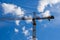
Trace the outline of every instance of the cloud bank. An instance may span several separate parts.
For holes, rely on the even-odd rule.
[[[59,28],[60,22],[59,23],[60,17],[60,0],[39,0],[39,3],[37,7],[38,12],[42,12],[42,16],[45,17],[51,15],[50,13],[54,13],[53,14],[55,18],[55,19],[48,23],[47,25],[51,27],[52,27],[52,24],[55,28],[56,27],[58,26]],[[49,10],[45,10],[45,8],[49,5],[50,6]]]
[[[37,8],[39,12],[44,12],[45,6],[46,8],[48,4],[49,5],[51,6],[56,4],[60,2],[60,0],[40,0]]]
[[[22,17],[24,16],[25,12],[26,11],[22,8],[16,5],[7,3],[2,3],[1,5],[3,9],[3,11],[5,15],[8,14],[12,14],[13,16]],[[17,20],[15,21],[17,26],[18,24],[19,26],[20,21],[21,20]],[[30,20],[26,20],[27,24],[28,23],[32,22],[32,19]],[[25,16],[25,18],[31,18],[33,17],[31,16]]]
[[[50,12],[51,11],[47,10],[43,13],[42,14],[43,17],[46,17],[50,16]]]
[[[4,11],[5,15],[6,14],[10,13],[14,15],[23,16],[24,12],[24,10],[20,7],[17,6],[17,5],[5,3],[2,3],[2,7]]]
[[[3,9],[5,15],[10,13],[11,14],[14,16],[14,15],[18,17],[22,17],[24,14],[24,10],[20,7],[16,5],[13,4],[3,3],[1,5]],[[21,21],[17,20],[16,21],[16,25],[19,25],[19,22]]]

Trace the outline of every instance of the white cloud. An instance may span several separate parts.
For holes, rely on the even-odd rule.
[[[1,4],[5,14],[9,14],[9,13],[13,15],[16,15],[18,17],[22,17],[24,14],[24,10],[20,7],[17,6],[17,5],[5,3],[3,3]],[[21,21],[17,20],[16,19],[16,24],[19,25],[19,22]]]
[[[4,13],[8,14],[6,13],[12,13],[15,9],[17,6],[12,4],[2,3],[2,6],[4,10]]]
[[[29,32],[30,31],[26,30],[22,32],[26,35],[24,36],[27,36],[29,35]]]
[[[60,0],[40,0],[37,8],[39,12],[43,12],[45,8],[47,5],[51,5],[51,6],[55,4],[60,2]]]
[[[2,7],[4,11],[5,15],[6,14],[10,13],[14,15],[21,16],[24,14],[24,10],[20,7],[19,7],[16,5],[12,4],[2,3]]]
[[[22,29],[25,36],[29,36],[30,35],[29,30],[26,30],[25,25]]]
[[[19,30],[15,28],[14,30],[16,33],[20,31]]]
[[[15,21],[17,26],[18,24],[19,26],[20,21],[21,20],[17,20]]]
[[[42,14],[43,17],[46,17],[50,16],[50,12],[51,11],[47,10],[43,13]]]
[[[32,16],[31,15],[29,16],[25,16],[26,19],[29,19],[25,21],[28,23],[32,22]]]
[[[48,3],[46,0],[41,0],[40,2],[39,0],[38,8],[37,8],[39,12],[43,12]]]
[[[32,28],[31,28],[28,30],[26,30],[25,25],[22,29],[25,36],[27,36],[27,40],[33,40],[32,36],[30,35],[31,31],[30,33],[29,30],[32,31]],[[36,40],[38,40],[37,37]]]

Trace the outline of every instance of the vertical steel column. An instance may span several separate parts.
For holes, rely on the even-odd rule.
[[[35,18],[33,18],[33,30],[32,37],[33,35],[33,40],[36,40],[36,25]]]

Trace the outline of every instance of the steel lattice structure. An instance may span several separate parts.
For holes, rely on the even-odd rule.
[[[36,13],[34,12],[33,11],[34,17],[32,18],[25,18],[26,17],[18,18],[13,18],[1,17],[0,20],[31,20],[32,19],[33,25],[33,33],[32,34],[33,40],[36,40],[36,21],[35,20],[47,19],[50,21],[50,19],[54,19],[54,16],[50,16],[41,18],[40,17],[36,17]]]

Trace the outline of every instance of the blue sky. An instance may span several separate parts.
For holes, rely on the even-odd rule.
[[[58,0],[50,0],[52,1],[48,0],[0,0],[0,17],[4,16],[5,17],[22,17],[23,16],[27,18],[30,17],[31,19],[33,15],[32,12],[36,12],[37,16],[42,17],[46,17],[52,15],[56,18],[50,21],[46,20],[36,20],[37,26],[36,24],[36,28],[37,34],[36,32],[37,38],[39,40],[60,40],[60,21],[59,23],[60,19],[60,1]],[[32,21],[30,20],[24,20],[26,21],[22,20],[18,21],[20,20],[15,20],[9,21],[11,20],[4,20],[6,21],[1,20],[0,23],[0,40],[33,40],[29,38],[33,37],[32,36],[32,26],[33,28]],[[24,15],[21,15],[22,14]]]

